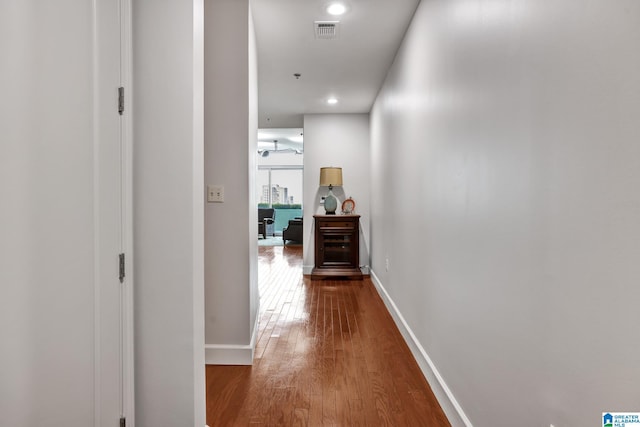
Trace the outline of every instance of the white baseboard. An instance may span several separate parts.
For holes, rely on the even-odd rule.
[[[447,417],[452,427],[473,427],[471,422],[465,414],[462,408],[440,374],[432,361],[404,319],[402,315],[373,270],[371,270],[370,275],[373,283],[409,347],[412,353]]]
[[[253,361],[253,354],[254,350],[252,346],[248,345],[220,345],[214,344],[212,345],[205,345],[205,363],[209,365],[252,365]]]
[[[253,365],[253,360],[258,331],[258,324],[259,316],[256,315],[256,320],[253,329],[252,337],[250,343],[246,345],[206,344],[205,345],[205,363],[213,365]]]

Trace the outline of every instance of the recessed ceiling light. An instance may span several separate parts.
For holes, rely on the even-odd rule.
[[[337,104],[338,102],[338,100],[337,99],[332,97],[332,98],[327,99],[327,103],[331,105]]]
[[[345,5],[341,3],[331,3],[326,9],[327,13],[328,13],[335,16],[341,15],[345,13],[347,9]]]

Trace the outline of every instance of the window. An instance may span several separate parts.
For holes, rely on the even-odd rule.
[[[275,208],[275,234],[282,234],[282,229],[287,226],[289,219],[302,216],[303,166],[268,166],[264,165],[259,167],[256,180],[256,198],[258,201],[258,207],[271,207]]]

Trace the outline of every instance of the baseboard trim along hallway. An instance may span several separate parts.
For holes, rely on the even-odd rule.
[[[428,382],[435,396],[446,415],[452,427],[473,427],[471,422],[466,415],[462,408],[438,371],[432,360],[419,342],[392,299],[373,270],[370,273],[371,280],[392,317],[395,323]]]
[[[205,363],[213,365],[252,365],[253,363],[254,353],[257,339],[259,318],[256,315],[256,320],[253,327],[253,331],[250,343],[245,345],[205,344]]]

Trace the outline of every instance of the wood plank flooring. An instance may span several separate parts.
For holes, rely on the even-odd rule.
[[[450,425],[370,280],[358,281],[335,280],[313,281],[302,277],[302,246],[259,247],[259,283],[261,298],[260,327],[253,366],[207,366],[207,422],[210,427],[231,426],[444,426]]]

